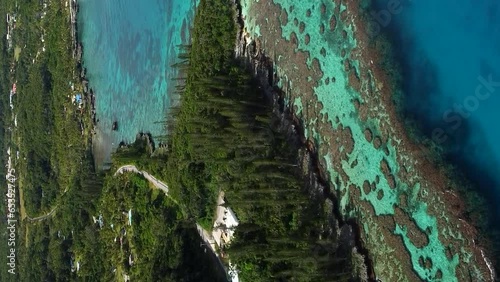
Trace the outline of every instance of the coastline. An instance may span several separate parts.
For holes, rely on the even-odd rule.
[[[362,29],[367,27],[358,16],[351,19],[358,28],[358,40],[366,45],[360,51],[360,57],[364,64],[373,66],[374,77],[387,86],[386,91],[380,91],[390,114],[390,125],[401,139],[401,146],[411,158],[423,161],[415,164],[421,175],[425,175],[425,179],[430,182],[429,186],[439,188],[445,202],[445,209],[453,214],[458,220],[461,231],[465,234],[470,235],[472,239],[475,256],[482,259],[487,268],[485,272],[489,274],[490,281],[496,281],[495,269],[491,260],[492,252],[490,238],[479,237],[484,236],[477,230],[485,227],[474,223],[474,219],[467,215],[469,206],[473,204],[471,199],[465,199],[465,193],[474,186],[458,171],[454,165],[447,163],[442,155],[438,145],[424,136],[424,142],[420,143],[410,136],[410,132],[417,129],[405,126],[406,120],[401,113],[401,105],[400,100],[404,98],[395,94],[400,92],[400,76],[388,74],[387,70],[381,68],[382,64],[387,63],[393,71],[397,73],[398,69],[394,62],[388,61],[390,54],[388,50],[378,47],[368,47],[370,39],[367,35],[368,31]],[[367,18],[366,11],[359,11],[357,6],[352,3],[347,3],[353,14],[364,14]],[[386,44],[386,38],[380,37],[376,41],[381,41],[381,45]],[[377,59],[380,65],[374,65],[370,62]],[[488,216],[482,213],[475,216]],[[475,241],[480,241],[477,245]]]
[[[373,80],[378,89],[376,91],[381,95],[369,95],[363,96],[364,103],[359,103],[358,108],[365,120],[376,118],[377,114],[371,107],[381,102],[385,106],[385,110],[388,114],[387,121],[381,124],[380,140],[382,144],[392,142],[398,147],[399,157],[398,162],[403,163],[403,167],[410,167],[419,172],[416,179],[408,171],[402,170],[398,172],[398,177],[411,183],[420,182],[427,187],[438,187],[439,191],[428,192],[434,194],[426,197],[436,196],[439,200],[435,207],[430,207],[431,212],[438,215],[442,203],[451,216],[451,222],[459,226],[464,238],[478,238],[477,229],[463,219],[466,207],[464,201],[449,186],[459,186],[458,183],[449,184],[452,179],[444,169],[436,167],[436,163],[431,159],[422,159],[423,154],[431,156],[428,148],[415,144],[408,135],[408,130],[404,125],[398,113],[398,109],[394,106],[393,82],[382,67],[371,61],[380,62],[384,59],[379,51],[368,46],[369,39],[362,36],[367,34],[362,31],[364,24],[361,16],[362,12],[358,10],[357,4],[348,2],[344,20],[352,22],[357,31],[356,35],[360,48],[352,53],[352,57],[357,59],[361,62],[361,73],[352,77],[352,86],[362,93],[359,79],[369,77]],[[473,241],[478,241],[482,244],[483,240],[472,239],[472,244],[468,242],[467,247],[473,249],[474,258],[483,258],[484,264],[481,268],[482,273],[491,272],[491,268],[488,262],[488,251],[487,246],[478,245]],[[91,107],[93,123],[91,144],[98,143],[103,133],[96,129],[95,98],[93,91],[89,89],[84,95]],[[300,133],[303,122],[307,123],[307,118],[321,115],[313,109],[305,115],[300,113],[299,107],[292,107],[294,126]],[[302,144],[307,144],[309,154],[322,156],[326,150],[318,146],[317,142],[305,132]],[[318,158],[317,173],[328,184],[328,177],[326,173],[329,164],[321,158]],[[75,40],[80,59],[83,53],[83,45],[76,36]],[[82,75],[80,76],[82,84],[86,85],[88,81],[85,76],[85,69],[80,65]],[[322,135],[329,135],[325,125],[319,125],[318,131],[327,132]],[[360,202],[358,204],[367,210],[372,210],[366,203]],[[273,81],[279,80],[273,69],[273,79],[265,78]],[[257,50],[265,49],[262,43],[257,43]],[[321,71],[318,65],[314,71],[318,77]],[[93,156],[100,155],[93,145]],[[273,60],[267,57],[267,64],[274,64]],[[360,241],[361,245],[369,239],[362,237]],[[348,138],[350,134],[343,130],[343,136]],[[308,55],[298,58],[305,62]],[[392,222],[383,222],[387,226],[391,226]],[[442,218],[439,225],[446,224]],[[397,141],[389,136],[398,136]],[[366,264],[371,264],[371,257],[366,258],[370,261]],[[375,133],[365,133],[374,137]],[[73,23],[77,31],[77,22]],[[302,70],[305,74],[311,70]],[[370,71],[362,69],[370,67]],[[361,233],[362,225],[358,225]],[[311,86],[310,82],[304,84]],[[291,93],[285,94],[291,97]],[[336,181],[332,178],[331,183]],[[391,233],[385,231],[386,235]],[[340,166],[336,168],[342,170]]]
[[[100,138],[97,126],[98,119],[97,119],[95,103],[96,99],[93,89],[89,87],[89,81],[86,76],[86,68],[83,67],[83,55],[84,49],[83,42],[80,41],[78,22],[79,4],[78,0],[71,0],[69,5],[70,13],[71,32],[72,40],[72,54],[77,63],[76,68],[79,74],[79,82],[82,86],[83,90],[83,100],[85,101],[85,105],[89,105],[88,111],[90,115],[91,124],[87,124],[90,128],[90,135],[87,141],[91,148],[91,154],[94,161],[94,166],[97,170],[99,162],[97,156],[101,155],[96,153],[95,148],[95,140]],[[82,123],[84,129],[86,125]]]
[[[47,263],[59,254],[69,254],[69,246],[60,253],[56,250],[48,254],[43,251],[60,237],[60,229],[56,238],[50,235],[49,226],[45,223],[35,224],[34,221],[41,221],[58,213],[56,225],[60,227],[73,213],[64,213],[62,206],[76,207],[78,200],[73,196],[82,190],[81,179],[87,180],[93,178],[90,145],[92,127],[91,116],[92,95],[88,91],[85,76],[79,67],[81,48],[77,41],[75,28],[76,2],[71,1],[66,4],[57,2],[49,5],[45,2],[34,6],[27,3],[18,3],[14,1],[7,1],[13,14],[22,12],[22,16],[18,16],[17,36],[14,41],[16,53],[8,52],[10,67],[6,71],[12,79],[11,105],[13,126],[11,143],[13,161],[15,156],[18,187],[18,208],[13,211],[19,219],[17,235],[9,246],[16,247],[16,278],[23,280],[31,280],[35,277],[44,277],[47,272],[58,272],[58,277],[63,280],[69,272],[61,274]],[[69,260],[65,260],[63,264],[69,268]],[[69,220],[73,225],[80,220]],[[73,197],[74,201],[67,202],[68,197]],[[42,237],[48,239],[40,241]]]
[[[428,187],[439,188],[438,195],[443,197],[444,209],[453,215],[456,222],[458,220],[461,232],[468,238],[477,238],[472,240],[474,256],[482,258],[487,268],[482,271],[490,274],[491,281],[495,281],[495,274],[490,261],[484,254],[485,250],[489,249],[489,245],[476,245],[475,241],[483,242],[485,240],[478,240],[479,234],[475,226],[463,219],[467,207],[463,199],[457,192],[462,184],[458,183],[462,178],[456,178],[456,175],[450,175],[449,168],[439,166],[436,162],[436,152],[429,148],[430,144],[418,144],[408,136],[408,131],[412,129],[406,128],[398,109],[394,104],[394,93],[398,93],[398,81],[389,75],[378,65],[369,62],[376,60],[382,64],[386,59],[386,53],[384,57],[383,52],[388,50],[367,47],[371,38],[364,36],[369,33],[362,29],[366,27],[358,17],[352,16],[352,20],[359,30],[357,39],[360,41],[362,46],[359,51],[359,57],[366,66],[371,65],[374,76],[376,80],[386,87],[380,91],[383,102],[387,107],[389,113],[390,119],[386,126],[391,127],[395,134],[401,138],[400,143],[400,147],[406,155],[415,160],[415,171],[418,171],[421,176],[422,182],[427,182]],[[348,3],[348,7],[353,15],[364,13],[356,9],[356,5]],[[440,226],[452,225],[453,224],[442,222]],[[402,174],[402,179],[410,177]],[[443,162],[440,155],[438,157],[439,161]],[[399,162],[404,162],[403,158]]]
[[[360,237],[360,228],[359,223],[351,219],[345,221],[336,203],[339,199],[333,192],[324,168],[320,162],[319,153],[314,143],[305,136],[304,126],[303,122],[286,100],[287,93],[275,85],[277,79],[273,61],[260,46],[259,40],[254,39],[246,30],[241,12],[242,7],[236,0],[237,13],[236,22],[239,28],[235,48],[235,55],[251,72],[258,81],[260,86],[267,97],[272,103],[275,114],[280,117],[281,127],[287,128],[287,135],[298,148],[301,167],[308,180],[308,190],[324,201],[329,210],[329,228],[334,232],[344,233],[343,244],[352,245],[353,258],[358,262],[358,269],[355,269],[357,277],[363,277],[363,279],[376,280],[372,262],[369,256],[369,252]]]
[[[379,50],[374,49],[364,29],[363,15],[355,2],[344,3],[346,8],[341,12],[336,8],[341,20],[354,28],[357,46],[344,63],[345,71],[349,73],[349,85],[362,94],[360,100],[353,101],[362,120],[366,122],[370,119],[381,119],[380,132],[365,130],[365,139],[376,142],[376,146],[386,149],[386,155],[392,154],[384,144],[390,144],[397,149],[397,161],[403,169],[394,171],[385,163],[380,164],[394,187],[402,182],[407,183],[408,187],[414,187],[417,191],[416,197],[422,198],[429,212],[436,220],[436,225],[446,230],[446,226],[457,226],[465,248],[469,250],[471,256],[477,263],[479,272],[494,280],[491,265],[484,255],[487,246],[476,245],[478,230],[463,219],[466,207],[464,201],[450,187],[460,185],[452,181],[445,171],[430,159],[421,158],[430,154],[428,148],[415,143],[411,140],[395,106],[393,93],[394,87],[390,77],[379,63],[383,62],[383,57]],[[364,234],[362,240],[367,243],[372,259],[380,261],[384,256],[384,250],[374,250],[378,247],[385,243],[405,249],[404,253],[408,252],[409,243],[402,242],[399,235],[394,235],[395,223],[388,218],[377,219],[371,206],[363,201],[359,200],[361,187],[352,187],[339,194],[350,193],[352,201],[349,205],[353,208],[365,210],[361,223],[364,223]],[[313,81],[319,81],[323,75],[319,62],[313,58],[310,68],[303,68],[310,59],[310,53],[297,52],[295,60],[290,56],[285,56],[289,60],[294,60],[293,64],[300,69],[294,74],[287,73],[287,84],[299,88],[298,92],[304,93],[301,99],[310,101],[306,106],[292,102],[298,95],[290,93],[290,102],[295,104],[295,115],[310,128],[309,120],[322,116],[321,105],[311,91],[316,86]],[[322,136],[340,136],[344,146],[352,148],[354,140],[349,128],[339,127],[340,131],[334,135],[327,129],[332,127],[327,123],[319,122],[311,126],[316,129],[309,135],[313,135],[317,132]],[[339,176],[329,175],[334,186],[348,181],[349,177],[340,165],[346,156],[342,154],[333,155],[331,163],[323,159],[322,167],[339,171]],[[252,4],[259,7],[250,7],[266,15],[258,16],[262,21],[267,15],[280,19],[276,22],[269,20],[269,24],[276,27],[284,22],[289,22],[288,13],[270,5],[264,9],[264,4]],[[295,50],[302,43],[308,44],[307,39],[301,42],[295,34],[288,43],[280,40],[281,47],[265,46],[265,42],[258,43],[272,55],[274,53],[275,63],[284,55],[286,47]],[[395,215],[409,230],[416,235],[412,239],[422,246],[428,241],[429,234],[421,233],[418,226],[401,210],[397,210]],[[391,263],[389,258],[389,266],[379,267],[377,275],[389,279],[391,268],[395,270],[408,279],[420,279],[413,273],[401,274],[413,268],[406,264],[406,271]],[[282,38],[281,33],[258,29],[263,38]],[[388,240],[375,241],[368,236],[366,229],[376,231]],[[448,239],[456,252],[460,252],[461,245],[456,240]],[[408,199],[405,195],[399,202],[403,209],[408,208]],[[324,146],[319,146],[320,155],[327,155],[330,150]],[[380,117],[377,108],[380,104],[387,116]],[[371,88],[363,87],[361,80],[371,81]],[[459,270],[458,277],[467,277],[467,270]],[[307,77],[309,73],[311,78],[308,83],[295,77]],[[334,30],[339,24],[338,20],[330,23]],[[409,255],[403,259],[410,263],[414,258]],[[351,65],[354,60],[359,60],[359,67]],[[318,143],[314,138],[309,137],[310,143]],[[320,104],[319,109],[313,108],[311,104]],[[340,7],[340,1],[335,1],[336,7]],[[258,30],[254,26],[248,30]],[[418,192],[425,190],[425,194]],[[417,188],[417,183],[421,189]]]
[[[175,91],[177,71],[171,67],[177,57],[179,50],[177,44],[184,44],[189,41],[189,30],[194,14],[190,7],[196,5],[196,0],[182,2],[175,2],[164,4],[151,0],[148,5],[155,8],[144,8],[134,1],[126,1],[116,9],[111,4],[98,1],[81,2],[81,6],[78,10],[77,34],[78,46],[82,72],[86,75],[81,77],[89,84],[89,98],[92,102],[93,135],[92,144],[96,169],[106,169],[111,161],[111,156],[121,142],[133,143],[137,133],[142,132],[150,133],[156,138],[161,139],[165,133],[160,123],[164,120],[172,103],[175,103],[175,95],[170,95]],[[131,22],[125,19],[138,8],[147,20],[138,19]],[[112,126],[117,121],[118,130],[112,130]],[[105,16],[105,23],[100,22],[99,16]],[[110,40],[101,40],[105,36],[110,36]],[[97,56],[107,60],[96,60]],[[127,26],[132,29],[127,31]],[[101,28],[101,24],[107,26]]]

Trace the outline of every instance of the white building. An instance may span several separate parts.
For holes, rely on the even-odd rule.
[[[235,229],[238,226],[239,222],[236,217],[234,213],[231,209],[221,206],[217,206],[217,218],[214,224],[212,234],[213,237],[219,247],[223,247],[221,246],[229,243],[234,235]]]

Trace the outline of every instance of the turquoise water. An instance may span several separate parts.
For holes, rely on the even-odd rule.
[[[108,159],[111,151],[120,141],[132,142],[139,131],[149,132],[156,136],[164,134],[162,126],[154,122],[164,120],[166,112],[170,104],[172,90],[175,84],[171,79],[176,77],[176,71],[170,67],[176,60],[178,50],[177,45],[187,42],[188,30],[194,14],[195,1],[185,0],[80,0],[79,25],[81,40],[84,46],[84,65],[87,69],[87,76],[96,94],[96,109],[98,121],[98,133],[95,139],[95,156],[99,163]],[[113,121],[118,121],[118,131],[112,131]]]
[[[384,105],[372,105],[380,115],[362,122],[353,101],[362,97],[349,84],[349,78],[343,64],[358,43],[354,37],[356,28],[341,21],[340,14],[347,8],[343,5],[337,6],[331,1],[272,0],[280,9],[281,26],[277,29],[267,25],[268,19],[259,17],[259,10],[252,10],[262,2],[258,0],[245,0],[242,4],[247,33],[262,40],[265,49],[276,61],[277,76],[282,80],[280,86],[289,86],[291,104],[296,106],[299,117],[307,107],[307,101],[297,91],[292,82],[301,83],[293,78],[301,75],[296,73],[297,67],[291,56],[280,54],[279,42],[265,35],[277,30],[280,38],[290,41],[296,34],[297,46],[296,51],[308,53],[307,66],[311,68],[313,60],[317,60],[323,74],[313,91],[321,106],[321,114],[305,119],[306,135],[314,138],[322,153],[329,150],[323,157],[331,179],[336,181],[335,186],[340,199],[340,210],[344,215],[362,217],[366,243],[374,260],[374,271],[384,281],[406,281],[398,262],[406,256],[395,255],[402,249],[395,250],[387,241],[395,237],[402,241],[414,271],[420,279],[430,281],[459,281],[458,277],[464,277],[464,270],[478,281],[485,280],[474,264],[469,265],[471,255],[463,248],[452,249],[446,242],[452,242],[457,246],[464,246],[465,239],[455,226],[447,226],[448,219],[430,205],[441,205],[437,199],[428,197],[431,186],[421,186],[419,182],[407,183],[397,174],[402,170],[413,171],[412,165],[400,151],[398,139],[386,144],[386,151],[365,137],[364,133],[367,128],[376,135],[380,133],[380,121],[386,119]],[[423,116],[442,116],[442,110],[447,108],[446,103],[430,104],[438,97],[430,91],[423,98],[421,92],[406,88],[411,101],[408,105],[409,112],[419,113]],[[343,145],[342,136],[322,136],[317,130],[319,120],[335,128],[348,128],[354,142],[351,149]],[[423,244],[415,240],[407,223],[395,214],[398,207],[415,225],[416,229],[426,234],[427,243]],[[356,205],[359,214],[352,213],[353,202],[357,201],[354,189],[359,195],[360,200],[371,204],[372,209],[365,211]],[[341,169],[347,178],[342,177],[330,152],[349,152],[340,162]],[[393,174],[393,188],[381,168],[381,161],[385,161]],[[412,28],[410,19],[392,22],[393,27]],[[385,228],[379,219],[393,219],[395,228],[390,227],[389,234],[385,233]],[[422,54],[409,52],[399,57],[403,61],[411,61]],[[429,89],[434,89],[440,78],[436,75],[427,80]],[[369,79],[362,79],[361,89],[375,88]],[[426,81],[417,76],[409,85],[415,87]],[[411,48],[413,40],[408,33],[401,33]],[[363,189],[364,183],[377,183],[370,189]],[[351,59],[352,66],[359,70],[360,63]],[[334,16],[336,24],[333,30],[328,28]],[[416,72],[406,67],[404,75]],[[426,19],[429,15],[421,13],[419,20]],[[408,205],[401,201],[401,195],[406,197]],[[406,15],[410,10],[404,10],[399,16]],[[423,265],[422,261],[430,261],[430,266]],[[495,102],[495,97],[489,97],[489,102]],[[460,126],[467,128],[465,119]],[[426,59],[426,65],[435,64]],[[450,133],[449,141],[456,137]],[[438,114],[426,113],[427,109]],[[427,32],[433,32],[432,24]],[[450,103],[449,97],[442,100]],[[454,145],[449,149],[458,150]],[[422,103],[425,98],[430,103]],[[484,137],[477,135],[478,140]]]
[[[424,130],[438,143],[444,145],[451,161],[459,165],[466,174],[474,181],[493,203],[493,213],[500,219],[500,207],[496,204],[500,199],[500,132],[499,128],[500,110],[500,2],[495,0],[471,1],[466,0],[446,1],[420,0],[405,3],[401,12],[388,27],[399,48],[398,58],[404,67],[404,79],[408,113],[419,120]],[[379,9],[385,5],[381,4]]]

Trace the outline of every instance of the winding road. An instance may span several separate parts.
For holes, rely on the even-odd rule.
[[[113,176],[117,176],[118,174],[129,173],[134,173],[139,174],[143,176],[151,183],[157,188],[160,189],[168,196],[169,189],[167,184],[159,180],[147,172],[139,170],[135,165],[123,165],[117,169]],[[215,247],[216,243],[212,235],[198,224],[196,224],[197,230],[200,236],[212,252],[216,257],[221,267],[225,269],[225,267],[220,258]],[[42,216],[36,217],[35,218],[27,217],[30,222],[35,222],[44,220],[52,216],[57,210],[58,206],[56,206],[48,213]],[[219,194],[219,204],[221,204],[221,197]]]
[[[169,186],[156,178],[147,172],[138,170],[135,165],[124,165],[117,169],[114,175],[122,174],[126,172],[130,172],[140,174],[144,177],[157,188],[163,190],[168,197]],[[222,268],[227,270],[221,260],[220,256],[217,251],[216,246],[216,242],[212,234],[206,230],[197,223],[196,226],[198,232],[205,244],[211,251],[216,257],[218,262]],[[223,194],[219,195],[218,204],[222,204],[223,202],[222,197],[223,199]]]
[[[53,215],[57,209],[59,207],[57,206],[54,208],[48,213],[42,216],[37,217],[33,218],[32,218],[28,216],[27,217],[28,221],[32,222],[41,221]]]
[[[124,165],[117,169],[117,170],[114,175],[115,176],[119,174],[122,174],[126,172],[130,172],[142,175],[143,176],[151,183],[157,188],[162,190],[164,193],[168,195],[168,191],[169,191],[168,185],[161,181],[156,178],[147,172],[138,170],[136,166],[134,165]],[[27,220],[30,222],[35,222],[44,220],[54,215],[58,207],[59,206],[55,206],[51,211],[44,215],[32,218],[27,215]]]
[[[140,174],[145,177],[145,178],[157,188],[162,190],[166,194],[168,194],[169,189],[167,184],[157,179],[146,171],[139,171],[135,165],[124,165],[117,169],[117,170],[114,175],[115,176],[119,174],[122,174],[126,172],[131,172],[135,173]]]

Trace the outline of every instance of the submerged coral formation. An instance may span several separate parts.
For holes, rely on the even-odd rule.
[[[471,276],[481,282],[491,277],[490,269],[483,258],[482,251],[473,240],[477,235],[472,227],[461,219],[453,207],[460,202],[449,189],[449,182],[433,164],[421,158],[421,148],[408,139],[396,112],[392,97],[397,90],[384,72],[379,53],[370,46],[369,27],[363,21],[363,12],[358,10],[358,1],[318,1],[274,0],[274,2],[242,0],[242,15],[248,36],[255,39],[268,56],[274,59],[276,75],[279,79],[277,85],[288,93],[288,101],[305,125],[306,137],[314,141],[323,157],[323,166],[329,173],[330,179],[336,190],[342,215],[348,218],[356,218],[362,225],[361,236],[369,251],[376,276],[384,281],[413,281],[417,279],[427,280],[460,281]]]

